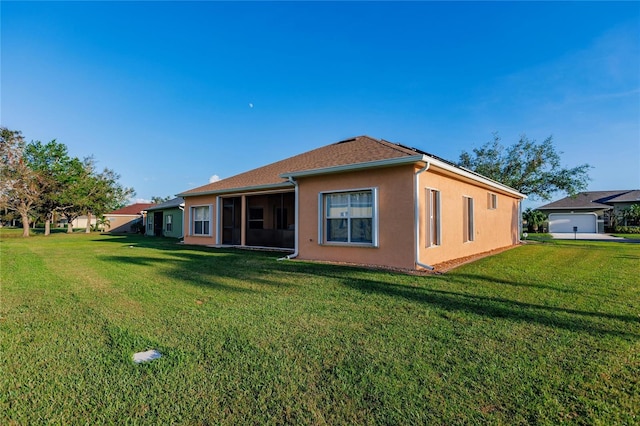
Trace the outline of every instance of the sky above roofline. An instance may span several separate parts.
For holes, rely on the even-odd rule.
[[[94,156],[99,166],[115,169],[124,185],[135,187],[139,200],[169,196],[347,138],[363,134],[414,147],[455,162],[462,151],[481,146],[497,131],[505,144],[515,143],[522,134],[540,141],[552,135],[566,165],[593,164],[589,191],[640,187],[640,19],[640,5],[636,2],[257,2],[5,2],[0,3],[1,47],[0,124],[23,132],[26,140],[59,140],[77,157]]]

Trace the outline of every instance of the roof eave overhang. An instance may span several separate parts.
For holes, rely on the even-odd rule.
[[[478,174],[466,170],[447,163],[427,155],[420,154],[416,155],[366,162],[349,164],[316,169],[304,170],[284,173],[279,175],[282,179],[291,179],[356,171],[376,168],[415,164],[429,164],[457,175],[522,199],[527,199],[526,195],[520,193],[516,190],[507,186]],[[219,195],[223,194],[281,189],[293,186],[293,182],[281,182],[281,183],[221,189],[177,194],[177,196],[184,197],[189,197],[205,195]]]
[[[527,199],[526,195],[519,192],[515,189],[488,178],[481,175],[459,167],[447,163],[432,157],[425,156],[427,162],[431,165],[458,175],[481,184],[488,186],[500,191],[522,199]]]
[[[528,197],[512,188],[473,172],[457,167],[427,155],[417,155],[367,162],[344,165],[310,170],[305,170],[281,174],[280,176],[287,179],[313,176],[369,169],[372,168],[387,167],[410,164],[428,164],[450,172],[476,182],[496,189],[522,199],[526,199]]]
[[[181,193],[176,195],[184,198],[186,197],[190,197],[206,195],[219,195],[233,193],[238,193],[260,191],[273,190],[284,189],[289,188],[294,186],[291,182],[281,182],[281,183],[258,185],[242,187],[227,188],[215,190],[201,191],[197,192]]]
[[[537,210],[608,210],[613,209],[613,206],[601,205],[599,206],[580,206],[564,207],[560,207],[546,206],[538,207]]]
[[[279,176],[286,179],[293,178],[307,177],[327,174],[331,174],[347,172],[376,168],[387,167],[419,163],[427,163],[426,156],[422,155],[415,155],[411,156],[407,156],[374,161],[342,165],[316,169],[304,170],[293,172],[284,173]]]

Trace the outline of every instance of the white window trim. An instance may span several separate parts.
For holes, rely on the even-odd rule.
[[[319,192],[318,197],[318,238],[317,240],[319,245],[357,247],[379,247],[379,221],[378,187],[366,187],[364,188],[345,189]],[[365,191],[371,191],[372,195],[372,243],[332,242],[327,241],[325,233],[325,196],[331,194],[362,192]]]
[[[427,234],[425,237],[425,246],[428,248],[438,247],[442,245],[442,232],[441,197],[441,193],[438,189],[426,187],[425,190],[426,206],[425,210],[426,216],[426,228]],[[432,198],[432,192],[437,193],[437,199],[436,212],[433,211]],[[435,213],[436,223],[436,228],[434,233],[433,226],[433,213]],[[433,233],[437,237],[434,239],[437,241],[433,244]]]
[[[189,206],[189,230],[190,236],[205,237],[212,236],[213,214],[213,204],[199,204],[197,205],[193,205]],[[195,234],[195,229],[194,231],[195,225],[194,220],[194,209],[201,207],[208,207],[209,209],[208,219],[209,223],[209,232],[205,234]]]

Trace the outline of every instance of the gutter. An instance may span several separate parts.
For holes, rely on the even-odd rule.
[[[411,164],[422,161],[426,161],[424,155],[412,155],[414,156],[409,156],[366,162],[349,164],[322,168],[317,169],[303,170],[295,172],[284,173],[279,176],[283,178],[292,178],[305,177],[325,174],[338,173],[374,168],[394,166],[406,164]]]
[[[285,260],[289,260],[297,257],[299,253],[299,189],[297,181],[291,176],[287,177],[289,182],[294,185],[294,191],[295,193],[294,197],[295,201],[294,216],[295,223],[294,236],[294,253],[281,258],[277,259],[278,261]]]
[[[430,166],[430,162],[426,162],[426,164],[423,168],[416,172],[414,176],[415,198],[414,224],[415,238],[415,265],[429,270],[434,270],[434,267],[430,265],[424,264],[419,261],[420,247],[419,204],[419,175],[424,172],[428,170]]]
[[[178,238],[182,238],[184,241],[184,231],[185,213],[184,203],[181,204],[177,207],[183,212],[182,217],[182,222],[181,226],[182,232],[181,231],[182,236]]]
[[[225,189],[202,191],[198,192],[182,193],[177,196],[184,197],[189,197],[207,195],[219,195],[233,193],[243,193],[251,191],[261,191],[273,189],[283,189],[290,188],[289,182],[284,182],[280,183],[268,184],[243,187],[225,188]]]

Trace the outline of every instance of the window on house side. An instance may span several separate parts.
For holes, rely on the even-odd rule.
[[[473,198],[464,196],[463,199],[463,242],[469,242],[474,240],[474,205]]]
[[[210,219],[209,206],[201,206],[199,207],[192,207],[192,225],[193,235],[210,235]]]
[[[172,215],[166,215],[165,218],[165,230],[168,232],[172,232]]]
[[[440,191],[432,189],[427,189],[427,206],[426,210],[427,214],[427,247],[439,246],[441,243],[441,234]]]
[[[361,191],[333,193],[324,194],[323,200],[324,222],[324,241],[328,243],[337,243],[375,245],[376,238],[375,219],[376,209],[373,190],[363,190]]]
[[[497,195],[492,193],[488,193],[488,209],[493,210],[497,209]]]

